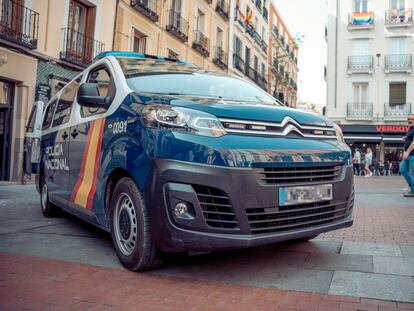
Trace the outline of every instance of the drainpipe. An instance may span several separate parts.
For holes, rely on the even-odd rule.
[[[338,76],[338,31],[340,15],[340,1],[338,0],[336,2],[336,20],[335,39],[335,92],[334,107],[337,108],[337,92],[338,86],[337,88]]]
[[[116,31],[117,23],[118,11],[119,1],[121,0],[116,0],[115,16],[114,19],[113,35],[112,44],[112,50],[114,50],[115,44]]]

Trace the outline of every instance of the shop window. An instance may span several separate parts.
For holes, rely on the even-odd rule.
[[[394,105],[404,105],[406,102],[406,83],[404,82],[402,83],[390,83],[389,101],[391,106]]]
[[[133,34],[132,51],[134,52],[146,54],[146,46],[147,36],[138,30],[134,28],[133,29]]]

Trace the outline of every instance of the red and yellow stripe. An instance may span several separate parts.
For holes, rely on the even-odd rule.
[[[84,208],[91,210],[93,205],[93,200],[96,190],[97,174],[98,174],[101,151],[102,141],[105,123],[105,119],[101,118],[91,122],[91,127],[89,130],[85,148],[83,155],[80,175],[71,196],[71,201]]]

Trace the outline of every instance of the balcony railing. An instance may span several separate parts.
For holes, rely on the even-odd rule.
[[[256,0],[255,3],[257,9],[261,14],[262,10],[262,1],[260,0]]]
[[[20,45],[32,49],[37,49],[39,23],[39,13],[36,12],[16,2],[9,0],[3,0],[0,4],[0,38]]]
[[[348,103],[347,108],[347,119],[352,120],[372,120],[373,116],[373,103]]]
[[[215,54],[213,60],[214,63],[218,66],[223,69],[226,69],[228,66],[228,56],[225,52],[221,46],[219,46],[215,48]]]
[[[373,71],[374,59],[372,55],[362,55],[358,56],[349,56],[348,59],[348,73],[372,73]]]
[[[391,55],[386,55],[385,58],[385,70],[389,72],[411,72],[413,67],[412,60],[412,54],[393,54]]]
[[[245,68],[246,66],[244,61],[241,56],[240,56],[237,54],[233,54],[233,66],[239,70],[239,71],[244,72],[245,72]]]
[[[216,12],[224,19],[228,21],[229,19],[229,13],[230,9],[229,8],[229,4],[224,0],[218,0],[216,6]]]
[[[413,19],[413,11],[410,7],[409,9],[391,9],[386,11],[385,14],[385,22],[386,26],[391,27],[406,27],[412,25]]]
[[[245,75],[251,79],[253,81],[257,83],[258,81],[258,74],[257,70],[256,70],[253,68],[249,66],[246,66]]]
[[[387,120],[406,120],[408,115],[411,113],[411,103],[395,104],[385,103],[384,108],[384,119]]]
[[[206,57],[208,57],[210,53],[209,52],[209,48],[210,42],[209,40],[201,31],[197,30],[195,31],[194,32],[194,40],[192,44],[192,47],[201,54]]]
[[[159,0],[131,0],[131,6],[133,7],[142,14],[154,22],[157,22],[159,19],[159,14],[158,16],[159,8]]]
[[[63,36],[63,49],[60,53],[60,57],[61,59],[83,67],[85,67],[91,64],[94,57],[95,56],[103,51],[105,45],[101,42],[93,39],[80,32],[78,32],[70,28],[62,28]]]
[[[263,17],[267,23],[268,21],[268,9],[265,7],[263,7],[263,14],[262,12]]]
[[[253,35],[255,42],[265,53],[267,53],[267,49],[268,45],[267,44],[256,31],[257,30],[254,30]]]
[[[254,34],[255,32],[254,28],[252,24],[248,23],[246,26],[246,32],[253,38],[254,38]]]
[[[181,17],[181,14],[173,10],[169,10],[168,13],[169,18],[166,26],[166,30],[168,31],[181,41],[183,42],[187,42],[188,38],[188,31],[189,25],[187,21]]]
[[[349,14],[349,18],[348,27],[350,29],[370,29],[374,27],[374,12],[354,12]]]

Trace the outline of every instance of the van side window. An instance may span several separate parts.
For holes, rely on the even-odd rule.
[[[28,122],[26,128],[26,132],[28,133],[32,133],[34,130],[35,121],[36,117],[37,106],[34,106],[29,117]]]
[[[79,86],[79,78],[78,80],[73,81],[64,87],[62,91],[61,95],[58,101],[55,113],[53,119],[53,127],[65,124],[69,121],[73,103],[76,97]]]
[[[111,96],[112,99],[115,93],[113,80],[108,69],[105,67],[100,67],[91,71],[89,74],[87,81],[89,83],[96,83],[98,87],[99,96]],[[82,117],[86,117],[92,115],[103,113],[107,110],[103,108],[81,107],[81,113]]]
[[[55,110],[57,100],[55,99],[51,104],[50,103],[46,109],[42,125],[42,130],[48,129],[50,126],[52,122],[53,115]]]

